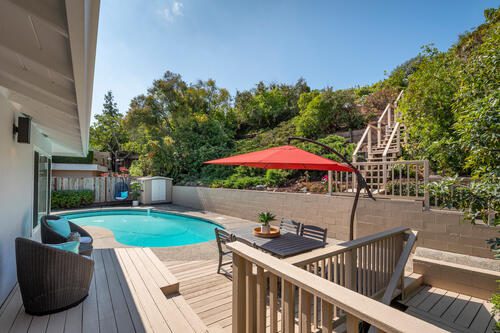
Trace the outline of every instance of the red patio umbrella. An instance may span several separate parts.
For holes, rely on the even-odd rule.
[[[339,163],[311,153],[290,145],[276,147],[250,153],[237,155],[230,157],[203,162],[206,164],[235,165],[271,169],[290,169],[311,170],[338,171],[351,172],[356,174],[357,184],[356,192],[351,212],[349,237],[352,241],[354,232],[354,223],[355,213],[361,189],[364,188],[371,199],[375,200],[366,182],[360,172],[346,158],[330,147],[317,141],[305,138],[297,137],[290,137],[287,141],[296,140],[308,142],[318,145],[342,159],[345,163]]]
[[[288,169],[311,170],[334,171],[355,172],[350,166],[307,152],[294,146],[286,145],[249,153],[237,155],[231,157],[213,160],[205,162],[205,164],[235,165],[269,169]]]

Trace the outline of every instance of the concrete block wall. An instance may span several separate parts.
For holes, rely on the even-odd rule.
[[[173,186],[173,203],[179,205],[256,221],[258,213],[264,211],[270,211],[276,215],[278,219],[276,223],[283,217],[292,219],[305,223],[328,228],[328,236],[341,240],[347,240],[349,231],[349,221],[353,198],[349,196],[332,196],[315,194],[287,193],[244,190],[216,189],[197,187]],[[361,198],[358,205],[355,228],[355,236],[360,237],[398,226],[406,226],[419,231],[419,238],[417,246],[488,258],[492,258],[492,254],[486,243],[486,239],[498,236],[499,228],[471,224],[463,220],[462,213],[437,210],[423,211],[421,201],[378,199],[374,201],[369,199]]]

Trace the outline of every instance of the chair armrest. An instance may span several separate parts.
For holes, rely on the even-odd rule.
[[[62,236],[49,227],[47,221],[45,220],[55,220],[60,218],[57,216],[50,215],[42,217],[41,230],[41,234],[42,242],[46,244],[57,244],[67,242],[67,238]]]
[[[93,242],[93,240],[92,236],[84,229],[76,224],[72,222],[69,222],[71,231],[73,232],[77,232],[79,233],[81,237],[88,237],[92,239]],[[92,245],[92,242],[91,243]]]

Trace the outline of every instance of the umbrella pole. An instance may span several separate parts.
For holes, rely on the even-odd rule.
[[[328,193],[331,197],[333,191],[332,188],[332,183],[333,173],[330,169],[328,172]]]
[[[357,183],[356,193],[354,198],[353,205],[351,210],[350,223],[349,240],[354,240],[354,223],[355,215],[358,203],[361,190],[364,188],[371,199],[375,200],[364,178],[356,167],[341,154],[332,148],[326,145],[314,140],[306,138],[300,137],[288,137],[288,143],[294,140],[302,141],[312,143],[318,145],[337,156],[345,163],[351,167],[356,175]],[[329,173],[329,191],[331,188],[331,178]]]

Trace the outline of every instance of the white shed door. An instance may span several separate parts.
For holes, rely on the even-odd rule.
[[[153,179],[152,182],[152,201],[165,201],[166,199],[166,184],[164,179]]]

